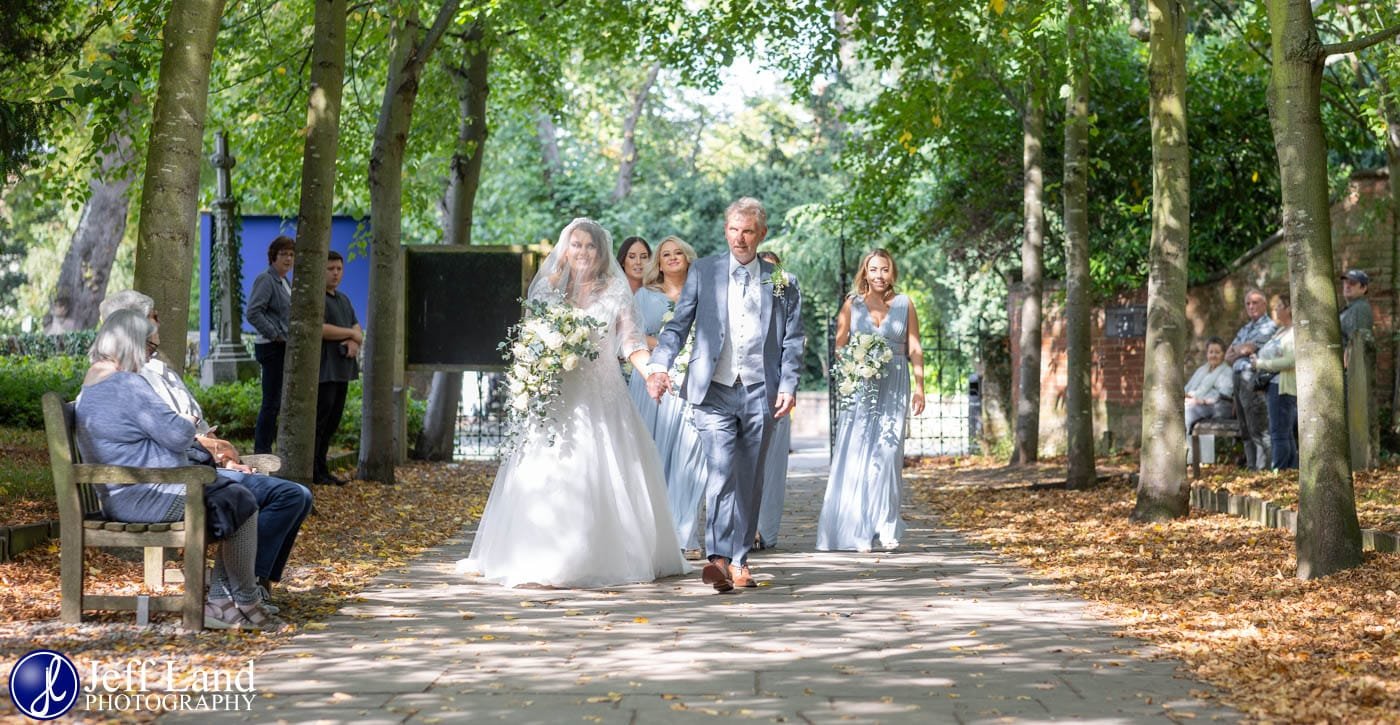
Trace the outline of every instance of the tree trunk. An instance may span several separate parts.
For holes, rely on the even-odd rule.
[[[402,174],[405,151],[422,69],[458,9],[459,0],[445,0],[432,27],[425,34],[421,29],[415,2],[403,2],[391,33],[390,67],[371,151],[369,170],[371,205],[370,299],[367,318],[361,440],[357,478],[389,484],[395,483],[395,466],[399,460],[402,401],[395,398],[395,381],[400,362],[402,269],[401,249]]]
[[[1272,63],[1268,95],[1269,113],[1279,160],[1282,197],[1282,229],[1288,250],[1297,363],[1297,408],[1299,412],[1299,512],[1296,541],[1298,576],[1308,580],[1361,564],[1361,542],[1349,462],[1349,443],[1345,418],[1339,320],[1335,294],[1336,285],[1328,199],[1326,145],[1320,111],[1324,50],[1319,40],[1308,0],[1268,0]]]
[[[152,297],[161,318],[167,322],[160,349],[177,373],[183,372],[186,355],[186,333],[195,250],[202,141],[207,105],[211,61],[225,0],[173,0],[163,31],[162,56],[142,187],[135,266],[134,287]]]
[[[132,161],[132,140],[124,124],[121,130],[113,132],[107,141],[111,149],[101,152],[98,170],[89,183],[90,193],[61,268],[56,292],[43,324],[46,333],[53,334],[93,328],[99,323],[99,305],[105,296],[112,266],[125,232],[130,203],[129,188],[135,179],[136,169]]]
[[[632,178],[636,163],[637,151],[635,140],[635,131],[645,106],[648,95],[657,78],[661,65],[657,61],[651,67],[642,85],[634,96],[631,110],[624,121],[620,163],[617,181],[612,197],[614,202],[619,202],[631,193]]]
[[[479,187],[485,143],[488,135],[487,108],[490,47],[485,43],[483,21],[479,19],[466,32],[467,64],[450,69],[458,87],[458,97],[461,117],[457,147],[451,162],[444,243],[464,246],[470,244],[475,198]],[[462,387],[462,373],[438,371],[433,374],[424,426],[416,444],[416,458],[437,461],[451,460],[455,446],[456,427]]]
[[[1023,130],[1023,197],[1024,227],[1021,251],[1023,300],[1021,304],[1019,345],[1020,355],[1019,385],[1017,391],[1015,440],[1012,462],[1018,464],[1030,464],[1038,461],[1039,418],[1042,356],[1043,290],[1043,260],[1045,229],[1043,164],[1044,160],[1045,98],[1033,77],[1026,82],[1026,105],[1022,116]]]
[[[1400,270],[1400,197],[1400,105],[1391,94],[1391,89],[1383,74],[1377,80],[1382,99],[1382,109],[1386,126],[1386,146],[1391,218],[1391,270]],[[1391,340],[1393,376],[1391,410],[1391,433],[1400,434],[1400,336],[1394,328],[1396,321],[1400,321],[1400,293],[1393,293],[1391,303],[1392,336]]]
[[[325,299],[325,274],[333,213],[340,112],[345,68],[347,0],[316,0],[310,93],[308,98],[307,137],[303,155],[302,182],[297,231],[297,251],[292,282],[292,302],[278,439],[278,446],[283,459],[282,476],[302,480],[312,479],[316,437],[316,419]]]
[[[1149,257],[1149,278],[1143,408],[1142,449],[1136,505],[1131,518],[1136,521],[1164,521],[1189,515],[1189,487],[1186,476],[1183,362],[1188,344],[1186,306],[1190,192],[1189,149],[1187,142],[1185,39],[1187,11],[1181,0],[1148,0],[1150,35],[1149,81],[1153,163],[1153,223]]]
[[[564,176],[560,152],[557,140],[557,129],[550,114],[540,110],[536,115],[536,128],[541,147],[541,157],[543,165],[543,180],[547,191],[553,196],[557,180]]]
[[[1067,371],[1066,418],[1068,445],[1067,487],[1071,489],[1089,488],[1096,483],[1094,452],[1092,396],[1092,363],[1090,343],[1089,274],[1089,235],[1087,205],[1088,144],[1089,130],[1088,103],[1089,84],[1088,19],[1084,0],[1069,0],[1065,35],[1069,52],[1070,93],[1067,99],[1064,160],[1064,225],[1066,241],[1066,287]]]

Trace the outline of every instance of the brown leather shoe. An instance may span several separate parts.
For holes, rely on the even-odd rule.
[[[753,578],[747,565],[740,566],[730,565],[727,569],[734,586],[745,588],[755,588],[757,585]]]
[[[722,558],[718,558],[710,561],[702,570],[702,581],[713,586],[717,592],[728,592],[734,588],[734,584],[730,577],[728,561]]]

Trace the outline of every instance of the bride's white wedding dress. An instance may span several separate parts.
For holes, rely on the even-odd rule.
[[[631,401],[616,360],[646,346],[629,286],[616,278],[583,310],[590,316],[608,323],[607,330],[596,332],[600,355],[561,376],[561,394],[553,404],[553,444],[545,431],[532,430],[499,468],[468,558],[458,562],[458,572],[479,574],[482,579],[508,586],[531,584],[576,588],[598,587],[649,581],[687,571],[669,510],[662,465],[651,437]]]

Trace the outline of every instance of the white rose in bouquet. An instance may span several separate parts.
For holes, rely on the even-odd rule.
[[[563,357],[561,362],[563,370],[568,371],[574,370],[579,365],[579,355],[572,353],[566,353]]]

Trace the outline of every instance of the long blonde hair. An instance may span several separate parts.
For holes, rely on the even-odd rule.
[[[691,245],[676,235],[670,235],[661,240],[657,245],[643,272],[643,286],[658,290],[663,280],[663,276],[659,266],[662,247],[668,243],[673,242],[678,245],[687,259],[689,264],[693,264],[698,255]]]
[[[884,258],[889,262],[891,270],[891,278],[889,287],[883,297],[887,300],[895,295],[894,287],[898,279],[898,265],[890,253],[882,248],[876,248],[866,253],[862,258],[855,277],[854,284],[851,294],[852,297],[863,297],[871,290],[866,276],[866,269],[871,259],[878,257]]]

